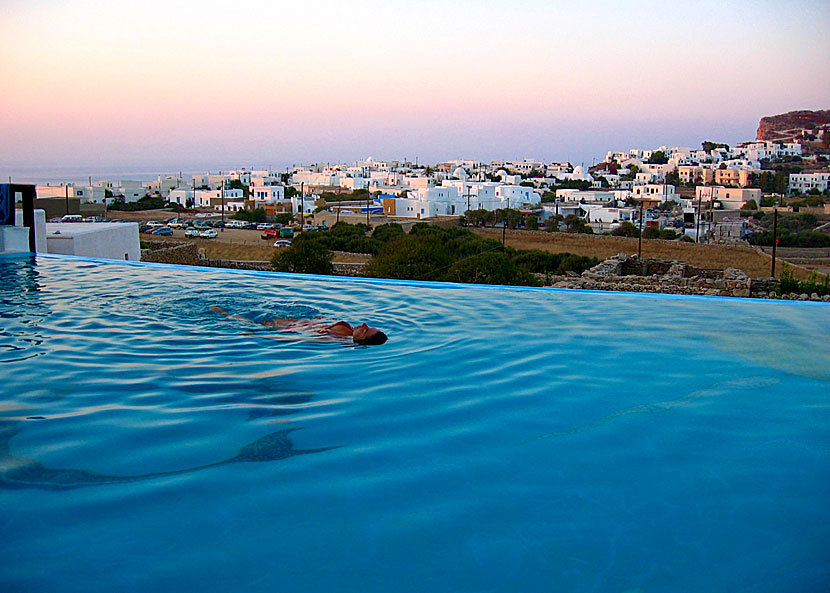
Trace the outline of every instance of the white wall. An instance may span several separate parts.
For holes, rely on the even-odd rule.
[[[140,247],[137,223],[46,223],[46,229],[47,249],[49,253],[99,258],[136,261],[140,260]]]
[[[47,253],[46,224],[45,211],[41,209],[34,210],[35,230],[36,252],[41,253]],[[18,209],[15,213],[15,226],[23,226],[23,211]]]

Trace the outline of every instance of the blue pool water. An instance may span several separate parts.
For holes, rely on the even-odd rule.
[[[576,591],[582,592],[826,591],[830,582],[830,307],[820,304],[328,279],[40,257],[0,259],[0,380],[0,591],[260,591],[451,592]],[[234,313],[369,321],[390,335],[384,346],[362,347],[304,341],[211,313],[214,303]]]

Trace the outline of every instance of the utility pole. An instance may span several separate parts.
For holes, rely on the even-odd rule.
[[[220,228],[223,233],[225,224],[225,210],[224,187],[225,189],[224,177],[221,182],[220,188],[221,206],[221,216],[222,224]]]
[[[468,219],[470,208],[470,189],[471,188],[467,187],[467,210],[465,213],[465,225],[466,227],[468,223]]]
[[[300,208],[301,228],[301,232],[304,231],[304,182],[301,182],[301,193]]]
[[[777,244],[777,231],[778,209],[775,207],[773,215],[774,215],[773,222],[773,238],[772,253],[771,272],[771,276],[774,280],[775,276],[776,250]]]
[[[509,198],[508,196],[507,203],[507,208],[505,209],[503,221],[503,236],[502,238],[503,248],[505,247],[506,239],[506,235],[507,219],[509,212]]]
[[[370,226],[369,210],[371,193],[370,187],[367,180],[367,194],[366,215],[366,222],[367,226]]]
[[[65,184],[65,214],[68,215],[69,213],[69,209],[68,188],[68,184]]]
[[[641,256],[642,240],[643,230],[644,208],[644,201],[640,200],[640,215],[639,226],[638,249],[638,260]]]
[[[702,194],[698,192],[698,199],[696,219],[696,229],[695,242],[698,243],[700,242],[700,222],[701,204],[701,200]]]

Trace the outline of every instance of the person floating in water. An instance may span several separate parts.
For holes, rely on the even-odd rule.
[[[341,321],[331,324],[321,320],[311,319],[298,319],[278,318],[260,321],[239,315],[229,313],[220,307],[215,305],[210,307],[210,310],[244,322],[256,323],[285,332],[323,335],[338,338],[347,338],[351,337],[353,342],[359,345],[379,345],[385,343],[388,338],[383,332],[364,323],[360,325],[353,327],[345,321]]]

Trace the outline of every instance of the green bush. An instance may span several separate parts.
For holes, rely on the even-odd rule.
[[[624,222],[614,230],[612,230],[610,234],[614,236],[635,237],[639,237],[639,229],[633,224],[629,222]]]
[[[371,238],[381,242],[382,243],[386,243],[399,237],[405,235],[403,228],[399,223],[387,223],[376,227],[375,228],[372,233]]]
[[[792,293],[813,295],[811,294],[815,293],[821,296],[830,294],[830,275],[825,275],[821,281],[815,271],[811,272],[806,280],[798,280],[793,274],[788,264],[784,261],[777,291],[779,295]]]
[[[643,239],[656,239],[660,237],[660,232],[658,228],[650,226],[651,227],[646,227],[643,231]]]
[[[285,250],[274,255],[271,262],[276,270],[284,272],[329,275],[334,271],[331,261],[333,253],[321,245],[312,241],[304,241],[295,244]]]
[[[230,217],[233,219],[251,222],[266,222],[266,214],[264,208],[258,208],[252,211],[244,210],[239,210]]]
[[[507,254],[498,252],[488,252],[470,256],[459,260],[449,268],[445,279],[454,282],[459,282],[481,284],[515,285],[537,286],[541,284],[531,273],[515,265]]]
[[[366,267],[367,274],[375,277],[421,280],[443,280],[447,269],[453,264],[454,259],[437,234],[410,234],[390,242],[385,245]]]

